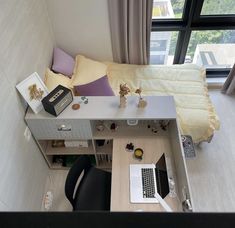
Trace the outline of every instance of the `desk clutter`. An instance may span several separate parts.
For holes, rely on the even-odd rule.
[[[170,122],[169,120],[139,120],[131,119],[129,120],[102,120],[94,121],[93,127],[94,126],[95,127],[94,131],[102,133],[100,134],[111,133],[109,132],[118,134],[119,132],[122,133],[128,131],[135,131],[138,135],[138,131],[142,131],[140,132],[147,131],[145,132],[149,134],[148,135],[161,133],[163,132],[167,132]]]
[[[127,152],[134,152],[133,154],[134,158],[139,159],[137,160],[142,160],[142,158],[144,154],[144,152],[142,148],[135,148],[134,144],[131,142],[127,144],[125,148]]]

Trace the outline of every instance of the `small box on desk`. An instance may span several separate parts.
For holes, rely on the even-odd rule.
[[[73,100],[73,96],[71,90],[61,85],[58,85],[55,89],[50,92],[47,96],[42,99],[42,103],[45,110],[46,111],[51,114],[55,116],[58,116]]]

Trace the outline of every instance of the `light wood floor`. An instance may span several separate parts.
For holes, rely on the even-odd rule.
[[[68,172],[68,170],[50,170],[49,179],[47,182],[46,187],[45,194],[47,191],[51,191],[53,195],[52,207],[51,207],[49,211],[72,211],[72,207],[70,203],[67,199],[64,192],[64,186],[65,182]],[[45,211],[45,210],[42,204],[42,210]]]
[[[235,96],[232,97],[221,94],[219,90],[211,90],[210,95],[221,122],[221,129],[215,133],[214,137],[211,143],[202,143],[196,150],[197,155],[195,159],[187,160],[187,165],[190,178],[190,181],[193,198],[197,198],[196,207],[196,211],[215,211],[226,212],[231,211],[235,212],[235,139]],[[51,211],[71,211],[72,209],[64,194],[64,185],[67,173],[68,172],[63,170],[57,171],[52,170],[50,173],[50,180],[45,189],[52,191],[54,196],[53,203]]]
[[[221,129],[215,133],[211,143],[203,143],[196,149],[197,155],[195,160],[186,160],[192,188],[193,197],[197,199],[196,211],[218,211],[222,212],[235,211],[235,139],[235,96],[229,96],[222,94],[217,90],[210,91],[210,96],[215,107],[221,123]]]

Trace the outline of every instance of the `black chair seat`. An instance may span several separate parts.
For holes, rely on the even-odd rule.
[[[74,211],[75,210],[110,210],[110,206],[111,180],[111,173],[92,167],[91,167],[87,174],[86,175],[82,180],[79,186],[79,188],[75,197]]]
[[[74,164],[71,168],[67,176],[65,187],[65,192],[66,196],[73,206],[73,210],[90,210],[94,211],[101,210],[110,210],[111,183],[111,173],[98,169],[92,166],[90,161],[89,156],[84,155],[79,157],[79,158]],[[83,172],[83,175],[80,182],[76,189],[77,181]]]

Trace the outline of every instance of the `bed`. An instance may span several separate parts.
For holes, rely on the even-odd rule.
[[[174,96],[176,107],[177,115],[180,127],[181,133],[187,135],[191,135],[195,143],[206,141],[210,141],[214,133],[214,131],[219,129],[219,120],[211,101],[208,92],[207,85],[205,81],[205,71],[204,69],[192,64],[188,64],[168,66],[158,66],[154,65],[144,66],[121,64],[109,64],[108,66],[107,73],[110,84],[116,95],[118,95],[119,87],[120,83],[127,83],[134,95],[135,89],[141,86],[143,95],[154,95],[159,96],[170,95]]]
[[[219,120],[209,96],[207,86],[205,79],[205,70],[197,65],[187,64],[169,66],[151,65],[141,65],[121,64],[106,62],[104,63],[92,60],[78,54],[74,62],[73,69],[69,69],[72,73],[67,77],[62,74],[56,74],[48,69],[46,75],[45,84],[48,86],[49,90],[53,89],[57,84],[61,84],[72,89],[81,86],[92,84],[92,90],[95,91],[93,84],[106,74],[110,85],[115,95],[119,95],[119,88],[120,84],[126,83],[131,90],[130,95],[135,95],[135,90],[141,86],[143,96],[152,95],[160,96],[169,95],[174,96],[176,106],[177,116],[179,122],[181,134],[192,136],[194,142],[197,143],[204,141],[210,141],[215,131],[218,130],[220,125]]]

